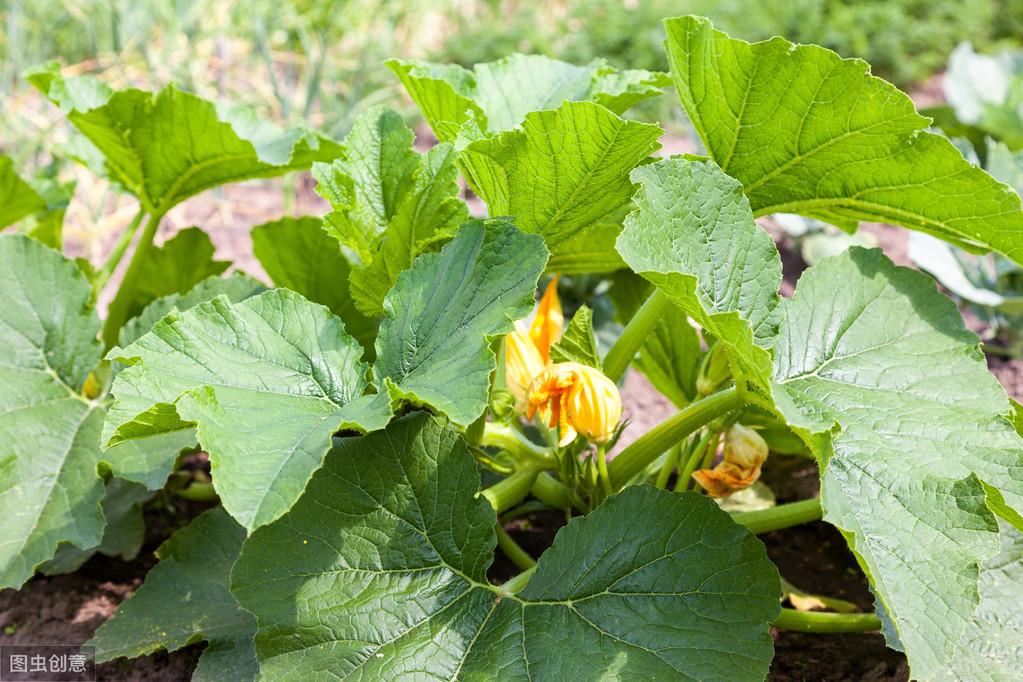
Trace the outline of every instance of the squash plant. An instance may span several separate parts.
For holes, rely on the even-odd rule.
[[[683,17],[665,22],[671,76],[517,55],[472,69],[414,61],[388,62],[441,142],[421,155],[400,116],[381,108],[365,111],[341,146],[305,130],[288,131],[176,90],[118,92],[47,65],[29,77],[92,145],[82,158],[138,198],[141,210],[106,264],[93,271],[26,235],[0,236],[0,327],[4,537],[0,544],[2,586],[18,588],[38,570],[70,570],[94,552],[131,554],[125,534],[146,495],[165,486],[183,451],[208,452],[218,505],[167,540],[143,586],[92,639],[99,661],[208,642],[195,674],[198,679],[763,679],[774,655],[769,626],[827,633],[881,629],[920,679],[1008,679],[1023,665],[1017,594],[1023,585],[1023,448],[1018,417],[955,307],[924,274],[894,266],[880,251],[855,248],[806,270],[792,299],[779,297],[782,262],[756,216],[793,212],[853,230],[862,219],[903,225],[967,249],[1023,261],[1023,213],[1016,193],[964,159],[892,85],[871,76],[866,63],[778,38],[754,44],[732,39],[701,18]],[[155,228],[170,206],[211,186],[310,166],[331,211],[324,218],[288,218],[253,229],[253,249],[273,282],[223,272],[198,227],[155,247]],[[781,580],[755,535],[823,517],[844,535],[876,594],[876,614],[805,612],[780,608]],[[750,512],[730,512],[716,501],[752,484],[768,452],[802,449],[820,464],[822,497]],[[553,280],[533,304],[544,273],[596,273],[608,276],[623,331],[606,355],[597,351],[589,309],[581,308],[565,327]],[[673,82],[707,155],[653,159],[661,129],[621,115]],[[632,364],[677,405],[678,412],[608,457],[623,429],[616,382]],[[496,521],[529,497],[572,516],[542,557],[529,556]],[[93,302],[141,225],[138,243],[102,326]],[[20,216],[43,209],[24,183],[0,168]],[[489,220],[471,218],[459,197],[458,174],[486,202]],[[524,571],[501,585],[487,579],[498,547]]]

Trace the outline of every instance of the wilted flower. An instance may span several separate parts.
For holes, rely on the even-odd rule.
[[[724,460],[712,469],[699,470],[693,473],[693,477],[707,492],[711,497],[720,498],[749,487],[760,477],[762,465],[768,456],[769,448],[763,438],[754,430],[740,424],[735,424],[725,433]]]
[[[611,438],[621,419],[622,409],[620,394],[615,384],[597,369],[574,362],[565,362],[548,366],[533,382],[529,388],[527,399],[527,417],[531,418],[538,410],[551,428],[557,427],[559,434],[559,446],[569,445],[579,432],[592,442],[603,444]]]
[[[527,328],[525,320],[516,321],[516,329],[505,337],[505,378],[508,389],[515,397],[518,411],[524,410],[527,391],[532,382],[544,369],[549,362],[550,347],[561,337],[564,319],[556,288],[559,276],[555,275],[548,284],[534,314],[532,322]]]

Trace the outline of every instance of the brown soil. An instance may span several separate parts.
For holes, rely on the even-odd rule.
[[[112,616],[118,605],[127,598],[141,585],[145,575],[157,562],[154,551],[164,540],[211,505],[174,500],[173,505],[164,497],[159,495],[146,508],[146,538],[138,559],[127,561],[96,555],[74,574],[51,577],[36,576],[19,591],[9,590],[0,591],[0,645],[76,645],[85,643],[100,625]],[[97,667],[97,679],[124,682],[180,682],[190,677],[204,645],[200,644],[169,654],[160,652],[130,660],[119,659]]]

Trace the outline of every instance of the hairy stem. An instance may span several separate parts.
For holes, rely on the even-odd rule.
[[[822,510],[819,497],[780,505],[767,509],[733,514],[731,519],[746,527],[755,534],[760,534],[822,519]]]
[[[509,595],[514,594],[522,590],[526,585],[536,570],[535,565],[500,585],[500,591]]]
[[[608,498],[613,492],[610,481],[610,477],[607,462],[607,457],[606,448],[602,445],[597,445],[597,463],[600,481],[603,493]]]
[[[546,472],[541,472],[537,477],[532,488],[532,494],[538,499],[546,504],[556,508],[565,509],[570,509],[572,505],[571,499],[568,488],[562,483]]]
[[[678,492],[687,490],[689,485],[692,474],[703,459],[706,451],[713,437],[717,435],[717,431],[709,428],[700,439],[687,460],[684,467],[681,471],[675,485],[675,491]]]
[[[507,557],[521,570],[528,570],[536,566],[536,562],[504,529],[499,523],[496,527],[498,545]]]
[[[507,451],[523,462],[532,461],[549,465],[549,469],[557,465],[550,451],[529,441],[524,435],[507,424],[489,422],[485,424],[480,445],[496,447]]]
[[[134,237],[141,222],[146,214],[145,209],[140,209],[133,219],[123,231],[116,244],[101,268],[97,273],[93,283],[93,289],[97,294],[104,287],[119,264],[126,250]]]
[[[736,389],[732,387],[691,404],[659,424],[639,438],[617,455],[609,465],[609,472],[613,489],[619,489],[668,449],[713,420],[741,406],[743,402]]]
[[[686,447],[680,442],[667,454],[655,481],[655,487],[661,489],[665,488],[671,473],[679,464],[688,451],[688,447]]]
[[[523,500],[529,493],[542,467],[533,463],[530,463],[489,488],[484,489],[481,493],[487,499],[498,514],[514,506]]]
[[[628,323],[615,343],[608,352],[603,361],[603,372],[613,381],[617,381],[624,375],[625,371],[646,339],[660,320],[666,310],[671,304],[667,297],[659,289],[655,289]]]
[[[881,629],[881,621],[875,614],[869,613],[852,614],[823,612],[808,612],[782,608],[780,616],[771,624],[780,629],[806,632],[827,633],[847,633],[875,631]]]
[[[151,214],[140,237],[119,289],[109,307],[107,318],[103,326],[102,336],[106,351],[116,345],[119,332],[121,328],[128,319],[129,308],[132,303],[146,257],[151,247],[163,214]]]

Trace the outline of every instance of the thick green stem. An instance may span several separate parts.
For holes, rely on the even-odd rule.
[[[616,382],[624,375],[625,371],[651,332],[662,317],[665,311],[671,303],[660,289],[655,289],[628,323],[615,343],[608,352],[603,362],[603,370],[605,375]]]
[[[881,629],[881,620],[874,614],[866,613],[854,614],[804,611],[782,608],[780,616],[771,624],[780,629],[820,633],[849,633],[875,631]]]
[[[747,528],[755,534],[760,534],[822,519],[822,510],[819,498],[814,498],[780,505],[762,510],[732,514],[732,519]]]
[[[783,597],[787,597],[795,607],[798,600],[804,600],[812,602],[816,602],[831,611],[842,613],[859,613],[859,608],[852,602],[827,596],[810,594],[798,588],[782,577],[781,582]]]
[[[536,570],[535,565],[504,583],[500,586],[500,590],[506,594],[512,595],[522,590],[526,585]]]
[[[498,545],[507,557],[521,570],[528,570],[536,566],[536,562],[504,529],[499,523],[496,527]]]
[[[609,497],[613,492],[610,481],[610,477],[607,464],[606,449],[603,445],[597,445],[597,461],[598,471],[602,489],[605,497]]]
[[[698,464],[698,469],[709,469],[715,458],[721,438],[720,437],[720,433],[715,432],[714,437],[709,441],[704,453]]]
[[[682,459],[688,452],[688,448],[679,443],[667,453],[664,460],[655,482],[655,487],[661,489],[665,488],[671,473],[680,463]]]
[[[122,233],[110,254],[96,275],[93,282],[93,289],[97,294],[103,288],[119,264],[127,248],[130,244],[143,218],[146,214],[144,209],[140,209],[132,220]]]
[[[529,441],[524,435],[507,424],[488,422],[485,426],[480,443],[481,445],[496,447],[507,451],[521,461],[532,461],[549,465],[548,469],[556,466],[556,462],[551,452]]]
[[[119,331],[127,320],[130,306],[133,300],[146,257],[151,247],[163,214],[152,214],[149,218],[141,235],[117,293],[110,305],[106,321],[103,326],[102,336],[106,350],[112,348],[117,342]]]
[[[532,488],[532,494],[538,499],[548,505],[557,508],[564,509],[568,509],[572,507],[571,499],[568,488],[562,483],[546,472],[541,472],[537,477]]]
[[[709,428],[699,441],[688,458],[683,469],[680,473],[674,489],[678,492],[687,490],[692,474],[703,459],[706,451],[713,437],[717,435],[717,431]]]
[[[486,497],[498,514],[514,506],[523,500],[529,493],[542,467],[531,463],[515,472],[496,484],[482,491],[482,495]]]
[[[619,489],[668,449],[711,421],[740,407],[743,402],[736,389],[733,387],[691,404],[671,417],[657,425],[619,453],[608,466],[613,489]]]

